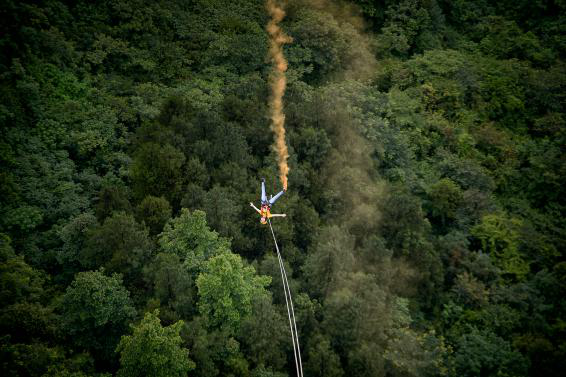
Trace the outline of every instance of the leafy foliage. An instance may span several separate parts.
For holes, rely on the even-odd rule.
[[[105,276],[101,271],[78,272],[75,279],[67,289],[62,299],[63,327],[67,335],[72,339],[72,343],[81,349],[91,350],[102,353],[102,357],[110,357],[113,353],[115,347],[128,322],[133,318],[136,313],[128,291],[123,287],[121,277],[115,274],[110,277]]]
[[[209,229],[206,222],[206,214],[201,211],[197,211],[190,213],[188,209],[183,209],[178,217],[170,221],[165,227],[164,231],[160,234],[159,245],[164,252],[176,255],[180,258],[189,271],[195,273],[203,269],[203,265],[210,257],[227,252],[229,251],[230,245],[229,241],[223,237],[219,237],[218,233]]]
[[[294,41],[283,48],[289,63],[284,105],[290,168],[289,190],[272,209],[288,217],[273,221],[292,290],[305,371],[313,376],[560,376],[565,358],[566,233],[565,86],[564,2],[471,0],[319,1],[289,0],[281,27]],[[6,376],[190,375],[203,376],[280,376],[293,373],[293,356],[278,260],[274,255],[270,234],[247,203],[258,200],[260,178],[265,178],[269,195],[280,190],[268,116],[269,78],[267,15],[262,2],[247,0],[166,1],[122,0],[112,1],[4,1],[0,18],[0,294],[0,371]]]
[[[203,271],[195,281],[198,288],[199,299],[198,303],[199,311],[207,320],[208,324],[211,328],[227,329],[230,333],[238,332],[242,318],[251,313],[252,305],[252,298],[266,294],[265,288],[270,282],[270,277],[255,276],[255,271],[253,267],[244,267],[241,258],[235,254],[228,253],[215,256],[209,259],[204,266]]]
[[[188,350],[181,347],[182,340],[179,334],[182,326],[182,321],[167,327],[162,327],[158,317],[159,311],[146,313],[142,321],[137,326],[133,326],[133,334],[123,336],[116,350],[120,355],[120,367],[117,376],[186,376],[187,372],[194,368],[194,363],[188,358]]]

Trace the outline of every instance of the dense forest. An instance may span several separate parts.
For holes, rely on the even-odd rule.
[[[566,367],[566,2],[555,0],[352,0],[286,0],[282,29],[294,40],[282,50],[289,63],[284,106],[289,154],[289,189],[272,209],[288,217],[272,219],[293,294],[305,376],[499,376],[561,376]],[[261,224],[249,201],[259,204],[261,177],[273,195],[281,189],[269,115],[268,14],[263,0],[21,0],[2,0],[0,8],[0,372],[1,376],[230,376],[273,377],[296,376],[279,265],[269,227]]]

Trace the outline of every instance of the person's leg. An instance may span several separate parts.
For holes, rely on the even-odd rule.
[[[279,197],[284,194],[284,191],[280,191],[280,192],[269,200],[269,204],[272,205],[277,201]]]
[[[268,202],[265,190],[265,179],[262,179],[261,188],[262,193],[261,194],[261,200],[262,204],[264,204]]]

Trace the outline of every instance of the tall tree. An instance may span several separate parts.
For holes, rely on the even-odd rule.
[[[105,220],[103,224],[91,229],[88,240],[81,254],[81,262],[85,267],[93,269],[102,267],[111,273],[118,272],[123,274],[125,284],[134,294],[138,294],[138,290],[143,289],[142,268],[150,261],[154,248],[146,227],[137,223],[132,215],[121,212],[117,212]]]
[[[189,350],[182,347],[182,340],[179,334],[183,325],[181,320],[167,327],[162,326],[158,317],[159,311],[145,313],[143,320],[138,325],[132,326],[133,334],[123,336],[116,350],[120,355],[120,368],[117,373],[118,377],[139,377],[143,376],[154,377],[185,377],[190,370],[195,369],[195,364],[189,358]]]
[[[80,349],[92,351],[99,360],[105,363],[112,363],[114,352],[122,334],[126,331],[128,322],[132,320],[136,312],[133,306],[129,292],[123,287],[121,275],[115,274],[106,277],[102,271],[79,272],[64,294],[61,303],[61,309],[63,321],[63,329],[70,342]]]
[[[198,305],[199,311],[205,318],[210,328],[219,328],[234,334],[239,330],[243,318],[250,314],[252,310],[253,298],[266,294],[265,288],[271,281],[270,277],[257,275],[253,267],[244,265],[240,256],[232,253],[225,253],[213,257],[205,263],[203,271],[198,277],[196,282],[198,289]]]
[[[159,238],[159,245],[162,251],[174,254],[178,256],[187,268],[196,278],[196,274],[201,270],[205,261],[215,255],[229,252],[230,248],[230,243],[228,239],[219,236],[217,232],[210,230],[206,221],[206,214],[202,211],[198,210],[191,212],[187,209],[182,209],[180,215],[167,223]]]

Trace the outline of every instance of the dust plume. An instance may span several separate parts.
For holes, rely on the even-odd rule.
[[[267,0],[266,7],[271,17],[271,19],[266,28],[270,38],[269,56],[273,63],[273,70],[270,77],[271,94],[270,101],[271,118],[272,122],[271,127],[275,134],[275,145],[278,155],[278,163],[280,174],[280,179],[285,190],[287,189],[287,177],[289,170],[287,160],[289,156],[285,139],[285,116],[283,112],[283,97],[286,87],[286,78],[285,73],[287,69],[287,62],[283,54],[282,46],[286,43],[290,43],[293,40],[281,30],[279,23],[283,20],[285,13],[282,6],[278,5],[275,0]]]

